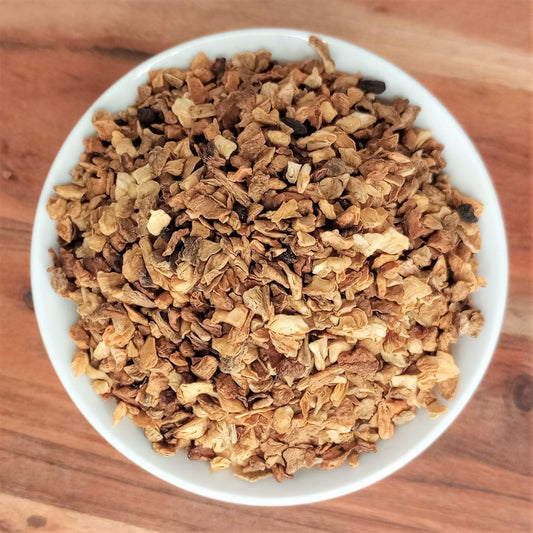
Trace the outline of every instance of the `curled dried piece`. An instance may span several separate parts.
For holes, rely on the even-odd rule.
[[[456,392],[460,375],[449,348],[462,334],[477,335],[483,326],[483,314],[473,307],[471,294],[484,284],[474,255],[482,246],[477,222],[484,206],[454,188],[444,171],[443,146],[414,123],[420,109],[401,98],[381,103],[375,96],[385,91],[385,82],[337,71],[327,44],[314,36],[309,39],[319,58],[291,64],[273,62],[269,51],[247,52],[212,60],[200,52],[187,69],[169,68],[151,72],[134,105],[115,114],[99,110],[93,117],[95,136],[85,140],[85,149],[69,183],[56,186],[47,208],[57,227],[59,252],[52,252],[51,279],[53,289],[76,304],[80,320],[69,332],[77,348],[72,360],[74,375],[86,374],[102,399],[115,398],[114,425],[127,416],[138,426],[157,453],[170,457],[183,448],[191,460],[209,461],[211,471],[231,468],[236,476],[251,482],[272,475],[277,481],[294,476],[300,468],[334,469],[345,462],[356,468],[362,454],[376,451],[379,439],[393,438],[396,426],[412,421],[418,408],[426,408],[431,417],[439,416]]]

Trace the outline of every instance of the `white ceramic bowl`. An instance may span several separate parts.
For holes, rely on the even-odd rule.
[[[115,401],[103,402],[93,390],[87,377],[75,378],[69,364],[75,348],[67,333],[67,328],[77,320],[73,303],[55,294],[50,285],[48,247],[57,247],[55,223],[48,218],[45,207],[54,185],[69,182],[69,170],[76,164],[83,149],[82,140],[93,133],[91,117],[97,108],[115,112],[134,102],[138,85],[144,83],[149,69],[183,67],[201,50],[213,58],[247,50],[269,49],[277,60],[300,60],[316,56],[307,43],[309,33],[284,29],[252,29],[212,35],[182,44],[159,54],[141,64],[118,81],[91,106],[71,132],[54,161],[42,191],[36,214],[31,247],[31,274],[34,306],[42,337],[51,361],[65,389],[84,416],[108,442],[137,465],[175,486],[214,499],[249,505],[280,506],[310,503],[343,495],[370,485],[396,471],[423,451],[440,436],[459,414],[478,386],[490,361],[498,339],[504,313],[508,275],[507,247],[502,215],[494,188],[481,158],[470,140],[457,122],[435,97],[409,75],[385,60],[359,47],[331,37],[322,36],[328,43],[339,70],[362,73],[366,78],[384,80],[388,88],[383,97],[403,96],[423,108],[416,125],[432,130],[436,139],[444,144],[447,169],[455,186],[484,203],[485,210],[480,222],[483,244],[479,255],[480,273],[487,280],[487,287],[475,294],[474,299],[485,315],[485,326],[477,339],[462,337],[453,351],[461,371],[460,384],[455,399],[448,403],[448,412],[432,421],[422,409],[414,421],[400,428],[391,440],[380,442],[378,453],[365,455],[356,469],[346,466],[331,471],[305,470],[298,472],[294,479],[279,484],[270,478],[253,484],[234,478],[229,471],[220,471],[211,476],[207,463],[189,461],[183,452],[171,458],[156,455],[140,430],[126,419],[113,429],[111,422]]]

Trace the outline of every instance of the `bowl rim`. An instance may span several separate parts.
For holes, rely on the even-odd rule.
[[[493,357],[502,327],[507,302],[509,269],[508,246],[501,206],[492,180],[480,155],[469,137],[455,118],[434,95],[412,76],[389,61],[374,53],[353,43],[327,35],[308,31],[285,28],[268,27],[242,29],[211,34],[187,41],[165,50],[145,60],[118,79],[93,102],[76,123],[64,141],[52,164],[42,187],[35,214],[31,244],[31,281],[36,318],[45,349],[59,380],[78,409],[95,430],[122,455],[151,474],[177,487],[208,498],[235,504],[266,506],[283,506],[313,503],[345,495],[366,487],[394,473],[419,455],[444,433],[462,411],[478,387]],[[394,462],[361,480],[352,481],[334,489],[318,490],[311,495],[277,498],[250,495],[237,497],[219,490],[207,488],[187,479],[176,477],[150,463],[140,454],[125,445],[107,424],[92,412],[91,408],[81,401],[74,387],[69,386],[56,358],[52,356],[54,339],[45,329],[46,301],[41,291],[37,290],[40,271],[37,255],[41,248],[39,222],[46,216],[46,205],[48,198],[45,187],[55,174],[71,137],[75,137],[79,126],[91,115],[96,105],[114,91],[117,85],[126,81],[132,82],[145,75],[155,64],[169,56],[183,54],[190,49],[198,49],[217,40],[238,39],[242,41],[234,48],[246,51],[245,39],[259,35],[272,38],[278,36],[307,40],[310,35],[316,35],[330,44],[348,46],[368,56],[386,68],[388,76],[399,75],[422,90],[431,104],[446,114],[452,125],[463,138],[469,152],[483,171],[489,189],[487,194],[491,195],[498,213],[497,230],[502,258],[502,273],[499,307],[494,311],[496,327],[491,331],[485,358],[481,359],[475,375],[469,379],[467,391],[463,395],[462,401],[455,403],[446,421],[435,425],[416,446],[409,449]]]

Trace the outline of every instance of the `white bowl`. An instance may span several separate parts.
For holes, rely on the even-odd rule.
[[[138,86],[145,82],[149,69],[186,66],[200,50],[213,58],[247,50],[269,49],[277,60],[300,60],[316,56],[307,43],[309,32],[282,29],[252,29],[217,34],[190,41],[163,52],[144,62],[115,83],[86,112],[71,132],[54,161],[42,191],[35,218],[31,251],[31,274],[34,306],[42,337],[51,361],[65,389],[84,416],[108,442],[137,465],[175,486],[214,499],[249,505],[280,506],[311,503],[343,495],[365,487],[391,474],[409,462],[436,440],[456,418],[476,390],[490,361],[497,342],[504,314],[508,277],[507,247],[502,215],[495,191],[483,162],[471,141],[457,122],[435,97],[409,75],[385,60],[359,47],[328,36],[322,36],[328,43],[339,70],[362,73],[366,78],[384,80],[387,86],[385,97],[403,96],[423,108],[415,124],[432,130],[436,139],[444,144],[447,169],[455,186],[484,203],[485,209],[480,221],[483,244],[479,255],[480,273],[487,280],[487,287],[475,293],[474,302],[485,314],[485,326],[477,338],[462,337],[453,350],[461,372],[460,384],[455,399],[447,403],[447,413],[433,421],[421,409],[414,421],[399,428],[391,440],[379,442],[378,453],[365,455],[356,469],[346,466],[330,471],[314,469],[299,471],[294,479],[278,484],[272,477],[253,484],[234,478],[229,471],[220,471],[211,476],[207,463],[189,460],[182,451],[173,457],[162,457],[155,453],[141,431],[127,419],[112,428],[113,401],[103,402],[93,390],[87,377],[75,378],[69,365],[75,348],[66,331],[76,320],[75,304],[54,293],[50,285],[48,248],[57,247],[55,225],[48,217],[45,207],[55,185],[69,181],[69,170],[76,165],[83,148],[82,139],[93,134],[91,116],[97,108],[115,112],[134,102]]]

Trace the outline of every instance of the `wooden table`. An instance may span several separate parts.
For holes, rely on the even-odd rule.
[[[531,217],[531,3],[527,0],[446,0],[356,1],[324,0],[247,2],[243,0],[158,1],[0,0],[1,108],[0,231],[3,256],[1,267],[1,399],[0,530],[5,531],[199,531],[264,532],[359,531],[363,532],[454,531],[512,532],[531,531],[531,417],[533,385],[530,354],[532,350]],[[247,508],[208,500],[172,487],[135,466],[108,445],[84,420],[61,386],[44,351],[32,309],[29,270],[29,247],[34,211],[47,171],[66,135],[84,111],[103,90],[145,58],[178,43],[213,32],[256,26],[286,26],[330,34],[370,49],[400,66],[427,86],[461,122],[474,141],[489,168],[503,206],[510,246],[511,278],[507,315],[496,354],[482,385],[457,421],[429,450],[393,476],[362,491],[331,501],[293,508]]]

